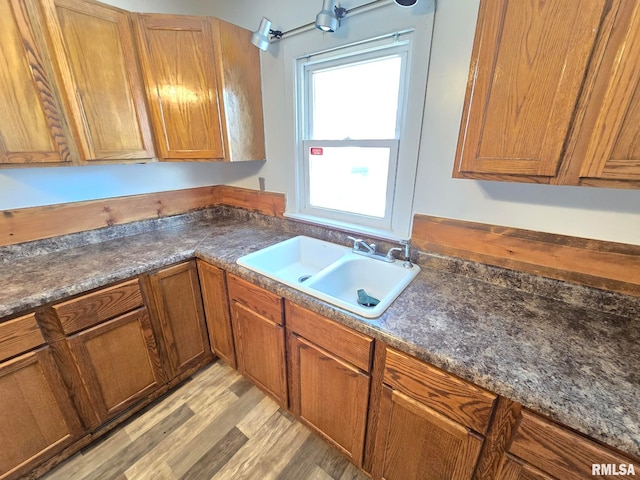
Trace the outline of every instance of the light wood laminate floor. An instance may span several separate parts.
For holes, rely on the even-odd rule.
[[[230,367],[218,360],[161,399],[93,445],[72,457],[42,478],[48,480],[107,480],[162,479],[200,480],[217,479],[364,480],[369,478],[340,454]]]

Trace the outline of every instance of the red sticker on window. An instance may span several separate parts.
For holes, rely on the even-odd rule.
[[[310,149],[310,154],[313,155],[323,155],[323,148],[319,147],[313,147],[311,148]]]

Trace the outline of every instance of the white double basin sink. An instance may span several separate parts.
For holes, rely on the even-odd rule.
[[[404,267],[402,259],[389,262],[357,254],[347,247],[304,236],[298,236],[244,256],[237,260],[238,264],[301,291],[366,318],[375,318],[381,315],[400,294],[420,271],[419,266]],[[364,291],[369,298],[363,298],[362,292],[358,295],[359,290]],[[366,306],[375,303],[370,297],[380,302],[373,306]],[[364,305],[358,303],[359,298]]]

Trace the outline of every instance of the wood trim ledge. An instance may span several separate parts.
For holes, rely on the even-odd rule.
[[[412,242],[419,250],[447,255],[552,278],[631,295],[640,295],[640,246],[581,238],[486,224],[416,214],[413,220]]]
[[[285,209],[285,194],[260,191],[230,186],[218,185],[121,197],[0,211],[0,246],[4,246],[132,222],[141,220],[163,218],[217,205],[227,205],[246,209],[268,215],[282,217]]]

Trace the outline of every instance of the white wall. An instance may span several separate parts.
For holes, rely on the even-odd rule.
[[[25,207],[104,198],[228,183],[240,183],[258,189],[258,172],[265,162],[242,162],[234,164],[206,163],[176,163],[66,167],[0,169],[0,211]],[[208,2],[200,0],[104,0],[104,2],[133,11],[165,13],[205,14]]]
[[[432,215],[640,245],[640,191],[476,181],[451,178],[477,15],[479,0],[439,0],[436,13],[416,188],[413,212]],[[291,58],[283,58],[282,52],[288,50],[273,44],[270,51],[262,54],[264,104],[267,115],[266,133],[268,162],[258,174],[266,178],[267,189],[292,193],[294,177],[292,153],[282,147],[292,142],[293,130],[277,111],[288,104],[293,93],[283,83],[283,72],[290,67]],[[312,21],[321,6],[321,0],[301,2],[294,0],[237,0],[233,2],[219,1],[210,4],[210,13],[253,30],[263,15],[271,19],[274,27],[286,30]],[[246,177],[236,180],[235,185],[255,188],[256,178]],[[349,40],[348,17],[339,33]],[[348,9],[365,1],[342,1]],[[317,41],[318,50],[322,49],[324,36],[318,32]],[[297,42],[295,35],[281,42]]]

